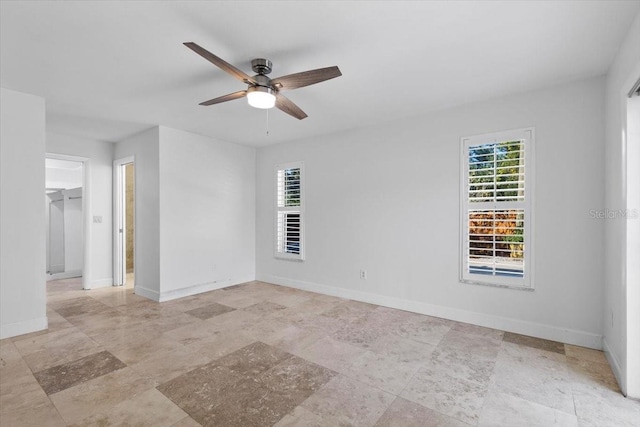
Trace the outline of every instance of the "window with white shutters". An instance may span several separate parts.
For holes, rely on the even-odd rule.
[[[304,241],[303,236],[304,212],[303,189],[303,166],[301,162],[278,166],[276,170],[276,252],[276,257],[288,259],[299,260],[304,260]]]
[[[462,169],[463,173],[461,191],[461,281],[526,288],[532,288],[533,236],[532,232],[533,216],[531,207],[533,159],[533,128],[462,138]]]

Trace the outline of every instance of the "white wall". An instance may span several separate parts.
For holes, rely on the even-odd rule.
[[[606,200],[604,206],[610,210],[626,209],[626,171],[627,159],[625,155],[625,142],[623,136],[626,131],[626,95],[635,81],[640,77],[640,13],[632,25],[630,30],[607,74],[606,87],[606,156],[605,160],[606,178]],[[627,304],[638,302],[627,298],[626,260],[626,237],[627,229],[625,219],[605,219],[605,279],[604,302],[604,348],[606,353],[623,391],[627,393],[628,372],[627,367],[628,362],[627,345],[628,336],[626,327],[627,317]],[[640,397],[640,390],[631,391],[631,396]],[[632,263],[637,264],[638,260],[633,258]],[[638,283],[628,283],[637,287]]]
[[[257,157],[257,279],[313,290],[580,345],[600,348],[602,332],[603,224],[590,218],[589,211],[602,205],[604,198],[603,156],[604,78],[599,77],[541,90],[365,128],[259,149]],[[459,191],[460,137],[531,126],[536,130],[535,234],[536,242],[535,291],[524,291],[459,283]],[[305,161],[306,182],[306,259],[303,263],[274,259],[274,165],[294,161]],[[360,268],[368,271],[367,281],[359,279]]]
[[[102,223],[95,223],[91,221],[87,236],[89,243],[88,253],[89,262],[84,267],[84,286],[88,289],[113,285],[112,250],[112,166],[114,151],[114,143],[99,141],[67,135],[47,132],[46,149],[47,153],[81,157],[89,159],[85,164],[85,171],[88,175],[88,186],[85,190],[84,196],[89,202],[87,215],[91,218],[98,216],[102,217]]]
[[[135,276],[135,292],[156,301],[165,301],[255,279],[255,149],[241,146],[190,133],[160,126],[116,144],[115,159],[135,156],[136,213]]]
[[[40,330],[47,328],[45,279],[45,257],[45,205],[43,196],[45,181],[45,100],[39,97],[0,88],[0,233],[2,237],[0,241],[0,339]]]
[[[159,128],[155,127],[115,144],[114,160],[121,159],[130,156],[135,156],[135,230],[136,236],[134,252],[135,268],[135,292],[150,299],[159,300],[160,288],[160,209],[159,200],[160,196],[159,177]]]
[[[255,279],[255,149],[221,141],[187,132],[160,126],[160,237],[161,301],[176,298]],[[144,191],[139,184],[138,191]]]

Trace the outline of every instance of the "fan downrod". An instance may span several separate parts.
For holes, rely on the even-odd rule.
[[[252,70],[258,74],[263,75],[269,74],[272,70],[272,63],[270,60],[262,58],[256,58],[251,61]]]

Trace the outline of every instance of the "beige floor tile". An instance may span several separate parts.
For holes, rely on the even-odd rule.
[[[595,362],[587,359],[579,359],[572,357],[567,357],[567,364],[571,380],[575,382],[601,387],[620,393],[620,389],[616,379],[609,365],[606,363]]]
[[[201,427],[201,424],[200,424],[191,418],[191,417],[188,416],[171,425],[171,427]]]
[[[523,399],[508,394],[491,392],[487,395],[478,426],[483,427],[502,427],[506,426],[513,427],[578,427],[577,417],[573,414],[563,412]]]
[[[452,330],[468,334],[475,335],[498,341],[502,341],[504,335],[504,331],[484,327],[460,322],[453,322],[452,326]]]
[[[20,408],[15,410],[5,411],[0,411],[0,426],[5,426],[9,427],[13,426],[26,427],[63,427],[67,425],[49,399],[45,397],[35,401],[31,401],[29,406]]]
[[[285,317],[281,317],[281,318],[297,327],[306,331],[317,331],[329,335],[341,329],[347,322],[339,318],[323,315],[325,314],[318,315],[311,313],[297,313],[293,314],[289,314]]]
[[[451,329],[450,323],[437,318],[426,316],[420,316],[418,317],[412,316],[406,321],[401,323],[394,328],[394,332],[400,336],[408,339],[433,345],[437,345],[442,341],[445,336]]]
[[[167,315],[163,315],[155,319],[150,320],[144,324],[149,325],[155,330],[161,333],[164,333],[184,326],[188,326],[196,324],[202,321],[190,315],[183,313],[177,313],[175,314]]]
[[[135,294],[132,289],[126,288],[122,288],[112,289],[108,288],[103,290],[96,290],[99,292],[92,293],[90,296],[102,303],[111,307],[116,307],[149,301],[149,300],[141,296]]]
[[[162,336],[176,341],[182,344],[187,345],[212,336],[216,331],[211,326],[211,325],[201,320],[196,321],[196,322],[167,331],[162,334]]]
[[[640,424],[640,401],[626,398],[620,393],[603,386],[599,383],[572,382],[572,386],[576,412],[578,417],[580,426],[587,427],[638,427]]]
[[[21,410],[37,404],[42,401],[48,401],[46,394],[37,381],[31,372],[23,361],[12,361],[0,370],[0,412],[13,412]]]
[[[436,347],[430,344],[416,341],[390,333],[383,335],[377,340],[371,343],[368,350],[383,355],[394,356],[405,362],[414,362],[425,363],[429,361],[433,352]]]
[[[84,314],[95,313],[106,310],[110,310],[112,308],[88,296],[82,296],[74,299],[67,299],[56,302],[51,302],[50,307],[52,308],[62,316],[73,323],[73,317],[79,316]]]
[[[111,352],[116,353],[120,350],[140,344],[153,339],[157,339],[162,336],[163,328],[157,326],[149,320],[145,322],[137,323],[124,327],[111,329],[102,333],[96,334],[92,334],[91,338]]]
[[[53,310],[47,310],[47,319],[48,327],[47,329],[49,333],[57,331],[75,326],[59,314]]]
[[[188,415],[156,389],[150,389],[120,403],[116,405],[106,412],[93,415],[73,425],[75,427],[104,426],[138,426],[169,427],[182,420]]]
[[[332,417],[325,416],[323,417],[317,415],[301,406],[297,406],[293,411],[282,418],[279,422],[274,425],[274,427],[331,427],[340,426],[339,421]]]
[[[119,349],[112,352],[116,357],[128,365],[131,365],[142,362],[150,358],[159,353],[168,352],[184,346],[181,343],[164,335],[163,335],[156,339],[145,341],[141,343]]]
[[[405,361],[393,355],[383,355],[368,351],[359,357],[348,367],[342,371],[345,375],[364,383],[395,395],[399,394],[406,386],[421,366],[421,362],[411,361]]]
[[[212,303],[211,298],[206,298],[202,295],[195,295],[186,297],[172,300],[161,303],[159,304],[166,308],[175,310],[179,312],[184,312],[195,309],[205,306]]]
[[[375,427],[423,427],[427,426],[432,427],[467,427],[470,425],[440,413],[436,411],[406,400],[398,396],[376,424]]]
[[[117,329],[128,328],[132,327],[143,322],[141,319],[129,317],[114,309],[103,311],[98,314],[78,316],[74,318],[74,325],[84,333],[91,337],[110,332]]]
[[[382,336],[387,334],[387,330],[382,325],[367,318],[363,318],[350,323],[346,323],[338,330],[331,334],[331,337],[336,340],[348,343],[365,349],[369,349],[373,343],[381,338]]]
[[[583,347],[576,346],[568,344],[565,344],[565,353],[567,357],[572,357],[575,359],[585,360],[593,362],[608,364],[608,362],[603,351],[595,350]]]
[[[166,351],[159,351],[150,357],[140,362],[130,365],[131,369],[142,377],[153,379],[157,384],[161,384],[209,362],[209,358],[184,346]]]
[[[234,308],[230,307],[214,302],[185,312],[187,314],[195,317],[201,320],[205,320],[215,316],[219,315],[235,310]]]
[[[475,424],[478,420],[487,390],[486,386],[473,382],[454,377],[434,367],[422,367],[412,379],[404,390],[400,393],[401,397],[467,423]]]
[[[229,293],[227,294],[221,294],[217,296],[216,301],[217,302],[224,305],[239,309],[245,308],[260,302],[263,300],[250,296]]]
[[[22,356],[15,345],[11,339],[4,339],[0,341],[0,369],[4,367],[7,363],[21,361]]]
[[[302,313],[321,314],[336,307],[336,305],[340,304],[341,300],[338,299],[326,300],[312,297],[300,303],[293,306],[288,307],[289,312],[294,313]]]
[[[395,396],[339,374],[323,387],[303,402],[301,406],[311,412],[322,417],[331,417],[338,421],[340,425],[373,426],[392,403]]]
[[[254,313],[248,312],[241,310],[235,310],[203,321],[210,326],[211,330],[216,331],[241,331],[245,329],[250,328],[261,320],[260,316]]]
[[[326,336],[323,332],[314,330],[310,331],[303,330],[293,325],[287,325],[285,328],[272,334],[262,337],[261,341],[288,352],[293,353],[304,349],[315,343]]]
[[[130,368],[127,367],[51,395],[49,397],[65,421],[70,424],[78,422],[97,413],[107,412],[111,408],[124,400],[132,398],[142,392],[155,387],[156,383],[151,378],[143,378]]]
[[[270,296],[266,298],[267,301],[276,303],[283,306],[290,307],[294,307],[309,301],[310,297],[306,295],[294,294],[284,294],[279,294],[281,295]]]
[[[337,372],[346,372],[348,368],[355,360],[366,352],[364,349],[326,337],[321,339],[307,347],[293,352],[295,354],[310,361],[326,367]]]
[[[517,334],[509,332],[504,332],[503,341],[529,347],[561,354],[565,356],[565,345],[559,342]]]
[[[81,358],[104,350],[104,348],[98,343],[74,327],[75,328],[69,328],[32,338],[15,342],[16,346],[23,355],[25,361],[29,366],[33,372],[38,372],[51,367],[74,361]]]
[[[452,350],[472,354],[476,357],[491,360],[495,360],[501,348],[502,341],[491,336],[459,331],[451,329],[442,339],[437,346],[442,349]]]
[[[487,386],[494,373],[495,361],[491,359],[486,359],[477,357],[472,353],[467,352],[451,348],[436,348],[431,354],[431,356],[425,365],[432,369],[448,375],[453,378],[471,382],[483,386]]]
[[[217,359],[242,348],[258,340],[241,332],[213,331],[204,338],[192,342],[185,347],[191,351],[196,352],[202,355],[209,361]]]
[[[377,306],[370,304],[354,301],[347,300],[338,305],[333,308],[326,311],[320,315],[323,316],[338,319],[343,323],[347,323],[364,319],[367,315],[369,313],[377,308]]]
[[[497,359],[491,387],[492,391],[505,393],[528,400],[571,414],[575,413],[572,389],[565,356],[552,352],[505,342]]]
[[[486,328],[255,281],[159,304],[133,294],[130,289],[109,288],[81,291],[81,278],[47,283],[49,330],[0,341],[0,425],[30,426],[64,425],[69,423],[190,427],[206,425],[222,420],[224,427],[276,426],[384,426],[477,425],[577,425],[584,427],[638,427],[640,402],[623,398],[603,352],[539,340]],[[83,382],[47,397],[30,368],[61,366],[106,349],[129,366]],[[207,317],[219,304],[235,310],[202,320],[187,311]],[[190,403],[189,410],[178,406],[174,397]],[[549,344],[556,353],[540,350]]]

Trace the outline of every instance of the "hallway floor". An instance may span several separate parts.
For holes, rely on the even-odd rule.
[[[259,282],[253,282],[159,304],[133,294],[132,288],[111,288],[81,291],[81,278],[48,283],[49,330],[0,341],[0,426],[224,426],[494,426],[640,426],[640,402],[623,398],[602,352]]]

